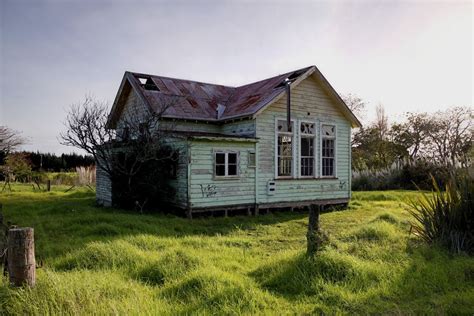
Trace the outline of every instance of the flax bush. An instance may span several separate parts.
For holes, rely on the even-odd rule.
[[[421,198],[409,202],[412,208],[410,212],[413,216],[415,220],[412,224],[412,229],[414,233],[430,244],[436,243],[441,245],[453,252],[459,253],[461,252],[474,253],[474,179],[466,176],[457,180],[453,179],[446,184],[445,191],[441,191],[433,177],[433,185],[434,189],[431,194],[423,193]]]

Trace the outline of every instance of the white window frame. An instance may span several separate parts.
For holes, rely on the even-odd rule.
[[[256,168],[257,163],[256,158],[256,152],[253,150],[249,150],[247,153],[248,157],[247,162],[248,165],[246,166],[249,168]],[[251,155],[254,155],[255,160],[253,161],[253,165],[250,159]]]
[[[337,128],[336,124],[329,122],[320,122],[319,130],[320,140],[320,146],[319,144],[320,149],[319,151],[320,153],[319,158],[320,162],[319,163],[319,167],[320,177],[323,178],[337,178]],[[327,176],[323,176],[322,164],[323,156],[322,158],[323,151],[322,146],[323,138],[330,139],[334,139],[334,170],[333,175]],[[334,132],[335,136],[331,137],[324,137],[322,130],[322,125],[326,125],[333,126],[334,128]]]
[[[239,178],[240,176],[240,153],[239,151],[227,150],[214,150],[213,153],[214,158],[213,167],[213,174],[215,179],[220,179]],[[217,161],[216,156],[218,154],[224,154],[225,156],[224,162],[225,174],[223,175],[217,175],[216,172],[216,165]],[[229,153],[236,154],[236,175],[229,175],[228,173],[228,169],[229,165],[228,158]]]
[[[317,178],[317,162],[316,164],[317,158],[317,137],[318,125],[316,121],[317,120],[299,120],[298,123],[298,147],[299,151],[298,156],[298,178],[307,179]],[[302,158],[301,153],[301,140],[303,137],[307,137],[310,136],[313,138],[313,174],[312,176],[303,176],[301,173],[302,164],[301,161]],[[309,123],[314,124],[314,135],[308,134],[303,134],[301,131],[301,127],[302,123]]]
[[[274,170],[275,174],[275,179],[294,179],[295,177],[296,164],[297,160],[296,150],[295,137],[297,133],[294,119],[291,119],[292,129],[292,133],[282,132],[278,131],[278,120],[287,121],[287,118],[275,117],[274,126],[274,134],[275,132],[274,139],[274,162],[275,166]],[[291,135],[292,145],[292,168],[290,176],[278,176],[278,138],[279,134],[284,134]]]

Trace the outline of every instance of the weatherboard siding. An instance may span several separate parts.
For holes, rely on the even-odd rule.
[[[276,118],[286,119],[286,98],[282,98],[263,111],[256,119],[256,137],[259,138],[258,151],[259,162],[258,171],[257,203],[293,202],[311,200],[350,198],[350,124],[334,105],[334,103],[313,78],[309,77],[302,82],[291,91],[291,115],[295,122],[295,130],[296,134],[294,139],[296,156],[299,159],[299,120],[309,120],[317,123],[316,144],[316,176],[320,175],[320,137],[319,126],[321,122],[328,123],[336,125],[336,179],[321,178],[317,179],[276,179],[276,190],[274,195],[267,195],[267,181],[275,179],[275,122]],[[297,177],[297,172],[300,167],[300,162],[297,158],[295,172]]]
[[[182,121],[164,121],[160,123],[160,127],[165,130],[171,131],[192,132],[199,132],[216,133],[220,133],[220,126],[215,124],[198,122]]]
[[[96,167],[96,200],[97,204],[108,207],[112,206],[112,184],[107,173],[99,167]]]
[[[245,120],[240,120],[233,122],[226,123],[221,126],[221,128],[220,132],[224,134],[233,135],[254,136],[255,134],[255,120],[251,119],[247,119]]]
[[[165,143],[177,150],[179,157],[177,163],[176,178],[169,180],[170,187],[174,190],[175,194],[169,196],[168,202],[175,206],[179,208],[187,208],[188,182],[188,159],[189,161],[188,141],[185,139],[172,137],[165,140]]]
[[[190,208],[196,208],[211,207],[242,204],[251,204],[255,203],[255,167],[248,167],[248,153],[255,150],[255,143],[248,142],[228,141],[193,141],[189,148],[191,157],[189,181],[190,195]],[[239,159],[238,168],[240,176],[236,179],[214,179],[214,151],[234,151],[239,153]]]
[[[117,122],[117,134],[122,136],[122,131],[125,126],[126,122],[134,122],[145,121],[147,116],[151,114],[147,106],[138,95],[135,91],[131,90],[126,98],[122,112],[118,121]]]

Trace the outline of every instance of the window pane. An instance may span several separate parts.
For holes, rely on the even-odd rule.
[[[229,164],[233,164],[237,163],[237,154],[235,153],[228,153],[228,162]]]
[[[216,165],[216,176],[225,176],[225,166],[223,165]]]
[[[313,176],[314,174],[314,158],[310,157],[312,158],[302,158],[301,161],[301,175],[304,176]]]
[[[322,156],[325,157],[334,157],[334,146],[335,144],[333,139],[323,139],[322,144]]]
[[[233,164],[229,165],[228,166],[228,174],[229,176],[233,176],[237,175],[237,165],[231,165]]]
[[[278,175],[281,176],[291,176],[292,174],[292,158],[280,158],[279,156],[278,163]]]
[[[309,156],[313,156],[314,152],[313,144],[314,142],[313,138],[301,138],[301,156],[305,156],[305,157]]]
[[[225,162],[225,153],[216,153],[216,164],[224,164]]]
[[[322,175],[325,176],[334,176],[334,158],[323,158],[322,161]]]
[[[279,136],[278,139],[278,155],[283,156],[292,156],[292,137],[286,136]]]

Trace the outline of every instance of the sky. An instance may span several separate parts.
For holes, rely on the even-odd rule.
[[[23,149],[59,153],[77,151],[59,144],[58,135],[64,128],[63,124],[69,105],[82,101],[87,94],[112,104],[125,70],[237,86],[315,64],[340,94],[354,93],[367,102],[367,112],[361,120],[368,123],[374,115],[376,105],[383,104],[391,122],[400,120],[407,111],[435,112],[457,105],[473,107],[473,24],[474,6],[472,1],[257,1],[124,1],[86,0],[78,1],[0,0],[0,123],[21,132],[29,140]]]

